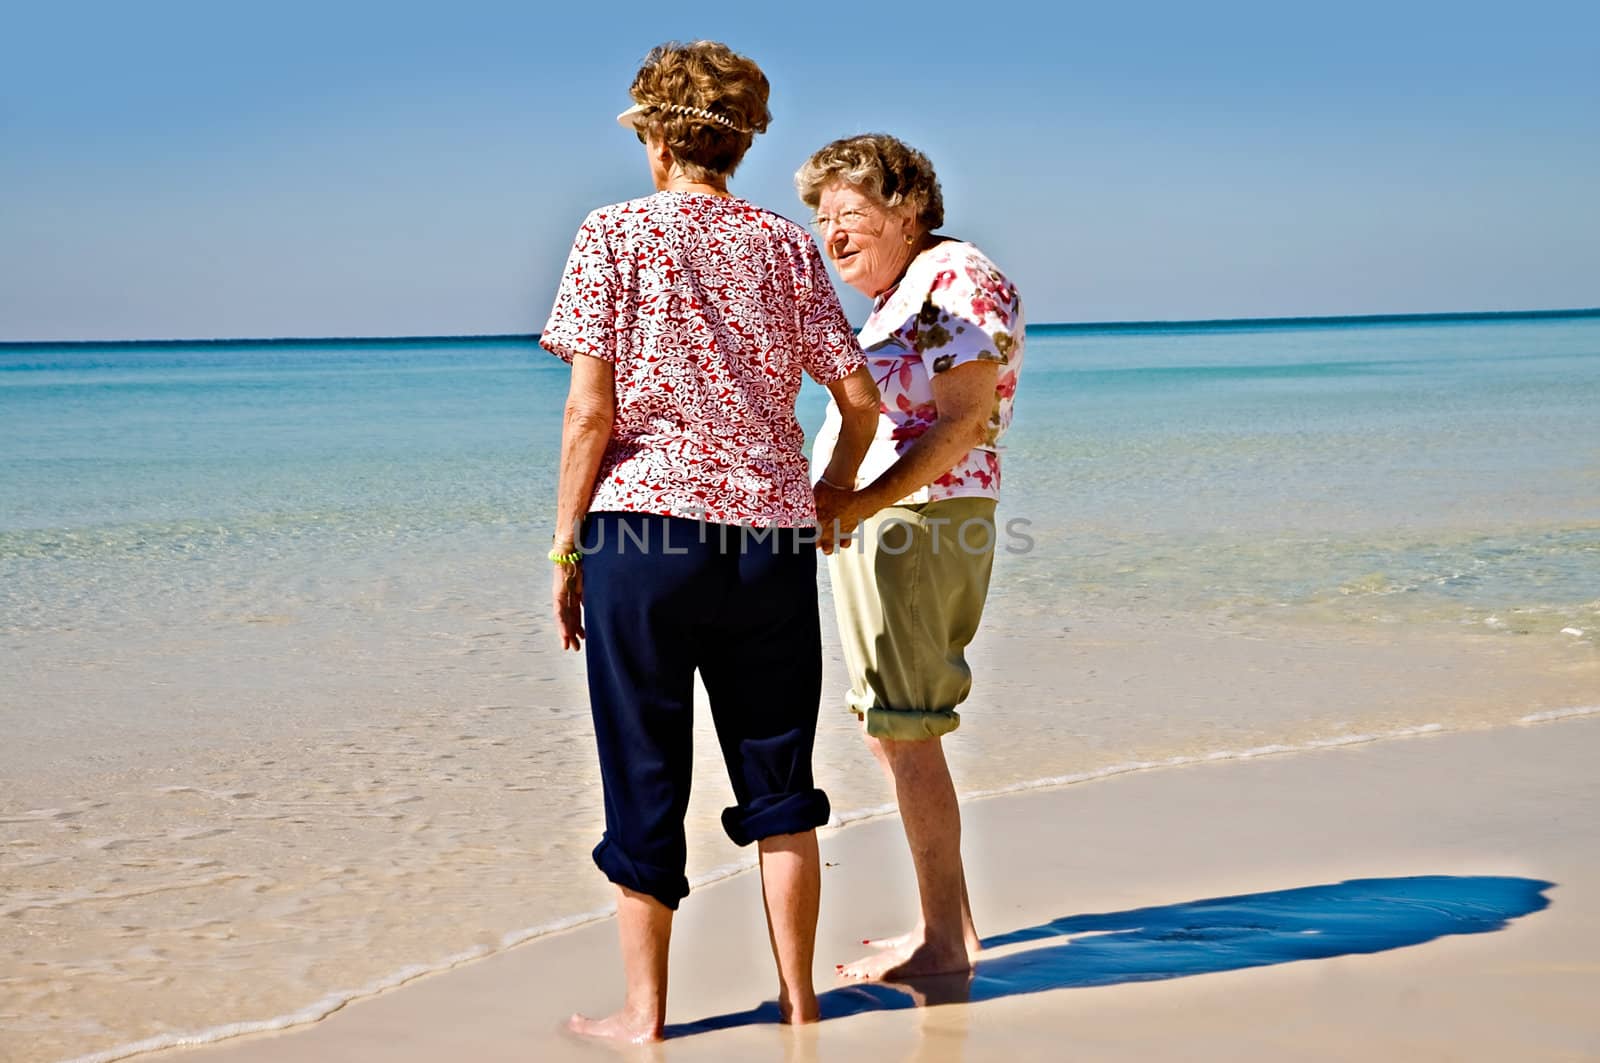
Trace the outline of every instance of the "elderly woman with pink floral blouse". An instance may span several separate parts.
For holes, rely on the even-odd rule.
[[[825,384],[846,416],[830,475],[852,478],[871,439],[877,395],[816,248],[804,228],[728,193],[726,181],[769,118],[767,80],[755,63],[717,43],[703,41],[652,50],[630,87],[635,105],[618,117],[642,142],[656,193],[592,211],[579,229],[541,344],[573,366],[562,443],[552,594],[562,645],[586,649],[589,690],[603,784],[606,826],[593,860],[616,886],[627,996],[619,1012],[599,1020],[574,1015],[570,1026],[583,1034],[641,1043],[663,1035],[672,914],[687,892],[684,818],[689,797],[694,676],[703,682],[736,801],[721,818],[733,842],[757,845],[782,1019],[799,1024],[819,1018],[811,976],[821,874],[815,831],[829,816],[829,800],[813,782],[811,761],[821,690],[814,500],[794,406],[804,373]]]
[[[863,721],[867,743],[893,783],[915,867],[920,897],[919,924],[905,936],[878,942],[880,952],[840,969],[849,978],[905,977],[968,970],[980,943],[971,916],[960,849],[959,809],[941,738],[958,727],[972,678],[964,653],[982,617],[996,544],[994,517],[1002,473],[998,442],[1008,426],[1023,354],[1024,325],[1018,291],[978,247],[934,232],[944,223],[939,180],[926,156],[893,137],[877,134],[840,139],[817,151],[795,177],[801,198],[814,212],[823,247],[845,282],[873,300],[873,309],[858,336],[882,397],[876,433],[857,475],[840,478],[832,464],[851,437],[846,410],[832,406],[816,446],[818,510],[825,527],[851,528],[825,544],[850,685],[848,705]]]

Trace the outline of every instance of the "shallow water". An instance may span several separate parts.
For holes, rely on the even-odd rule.
[[[0,1056],[48,1060],[242,1022],[305,1017],[413,971],[450,963],[607,905],[610,891],[587,860],[601,819],[579,659],[557,653],[542,603],[563,368],[525,342],[417,343],[0,350],[0,773]],[[1483,727],[1600,702],[1594,671],[1600,607],[1600,320],[1088,332],[1035,329],[1006,459],[1006,541],[976,662],[978,689],[951,758],[967,793],[1204,757],[1258,753],[1438,727]],[[888,798],[843,714],[826,707],[817,770],[843,819],[881,808]],[[715,822],[728,788],[707,735],[691,815],[692,875],[704,879],[741,860]],[[820,421],[820,391],[807,389],[804,423]],[[829,690],[839,689],[835,642],[829,637]]]

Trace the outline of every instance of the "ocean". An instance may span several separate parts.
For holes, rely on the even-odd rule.
[[[9,1059],[117,1058],[129,1050],[308,1020],[358,996],[605,912],[611,892],[587,859],[602,820],[580,657],[560,654],[547,614],[547,550],[566,369],[525,338],[0,346],[0,1015],[0,1056]],[[969,795],[1094,778],[1113,772],[1594,711],[1600,633],[1600,316],[1508,317],[1104,326],[1034,326],[1004,459],[1003,538],[966,722],[950,743],[959,786]],[[828,673],[817,769],[841,822],[882,813],[889,796],[834,697],[842,690],[825,586]],[[728,790],[713,741],[699,742],[690,877],[703,882],[748,865],[716,826]],[[807,385],[800,420],[820,425],[825,393]]]

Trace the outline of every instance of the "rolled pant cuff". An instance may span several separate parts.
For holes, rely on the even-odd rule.
[[[689,892],[688,882],[681,868],[674,872],[633,860],[608,838],[603,838],[591,853],[595,863],[612,883],[651,896],[670,909],[676,910],[680,902]]]
[[[872,707],[864,710],[852,709],[864,721],[867,734],[872,737],[897,741],[917,741],[940,737],[957,729],[960,724],[960,713],[954,710],[897,710]]]
[[[748,806],[732,806],[722,812],[722,823],[727,834],[736,845],[744,846],[767,837],[805,832],[827,824],[832,809],[826,795],[820,788],[795,793],[766,796],[757,799]]]

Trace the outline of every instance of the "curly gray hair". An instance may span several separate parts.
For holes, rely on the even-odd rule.
[[[845,183],[861,191],[884,207],[893,208],[908,200],[915,205],[917,225],[924,231],[933,232],[945,222],[942,195],[935,171],[927,156],[894,137],[886,134],[865,134],[835,140],[814,153],[795,175],[796,190],[804,204],[815,211],[825,188],[837,182]]]

